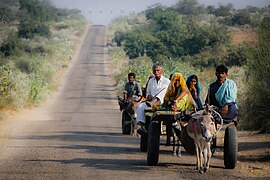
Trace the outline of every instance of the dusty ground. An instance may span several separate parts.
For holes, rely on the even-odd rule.
[[[240,171],[241,171],[250,176],[255,177],[270,177],[270,134],[259,134],[248,132],[240,132],[238,136],[239,136],[239,167]]]
[[[242,131],[238,131],[238,161],[236,169],[240,171],[241,173],[246,175],[250,177],[259,177],[270,178],[270,134],[259,134],[256,132]],[[221,149],[219,149],[215,155],[221,158],[223,158],[223,153]],[[223,136],[224,132],[221,132],[220,137],[225,137]],[[221,138],[220,138],[217,144],[221,144]]]

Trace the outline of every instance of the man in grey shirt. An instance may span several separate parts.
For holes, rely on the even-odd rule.
[[[142,94],[142,92],[141,88],[139,84],[136,80],[136,76],[135,73],[132,72],[128,74],[128,81],[130,81],[126,83],[125,88],[124,95],[124,99],[129,100],[137,101],[141,98]]]

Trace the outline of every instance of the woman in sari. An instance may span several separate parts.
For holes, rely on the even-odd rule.
[[[186,84],[191,94],[199,109],[202,108],[202,103],[200,99],[200,88],[198,78],[195,74],[193,74],[189,76],[186,82]]]
[[[171,83],[170,83],[164,98],[164,102],[163,107],[166,107],[166,109],[171,109],[175,111],[180,111],[188,109],[193,109],[195,106],[194,100],[193,100],[187,87],[184,79],[181,73],[174,73],[172,76]]]
[[[171,81],[169,85],[166,93],[164,97],[164,102],[162,105],[162,109],[177,111],[191,110],[195,108],[196,106],[194,100],[193,100],[189,91],[187,87],[184,79],[181,73],[174,73],[171,77]],[[164,125],[166,125],[166,129],[167,139],[166,144],[169,145],[171,140],[172,128],[172,126],[171,121],[164,121]]]

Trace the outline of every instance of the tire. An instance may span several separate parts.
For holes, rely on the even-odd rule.
[[[233,169],[236,167],[237,159],[238,144],[237,141],[237,131],[235,126],[234,125],[226,128],[225,132],[224,143],[224,165],[226,169]]]
[[[123,109],[122,114],[122,134],[125,134],[130,135],[131,133],[132,125],[131,118],[125,109],[124,111]]]
[[[182,145],[186,151],[188,153],[192,155],[195,155],[196,153],[196,151],[194,141],[188,134],[187,131],[187,126],[183,127],[181,127],[181,138],[180,138]]]
[[[142,152],[146,152],[147,150],[148,142],[147,144],[148,140],[148,136],[146,135],[141,135],[140,148],[140,149]]]
[[[160,124],[158,123],[151,123],[148,128],[148,138],[147,155],[147,164],[151,166],[154,166],[158,164],[159,155],[159,151],[160,135]]]
[[[216,151],[217,139],[215,138],[213,138],[210,144],[210,147],[212,155],[214,155],[215,151]]]
[[[210,149],[213,156],[215,152],[216,152],[217,144],[217,137],[213,137],[210,143]],[[215,125],[216,129],[218,129],[217,124],[216,122]]]
[[[148,140],[148,133],[145,135],[141,135],[140,148],[141,151],[143,152],[147,152]],[[146,118],[145,128],[148,129],[149,123],[150,123],[150,119],[148,115]]]

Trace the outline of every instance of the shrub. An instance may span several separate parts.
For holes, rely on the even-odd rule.
[[[0,0],[0,8],[4,4],[10,7],[12,11],[18,13],[20,23],[18,27],[16,22],[6,26],[8,29],[1,28],[1,32],[5,33],[1,40],[0,51],[0,116],[4,112],[3,109],[12,109],[16,110],[19,107],[23,107],[29,105],[34,105],[39,103],[46,98],[49,93],[54,90],[55,84],[54,78],[57,72],[67,65],[73,54],[78,41],[78,35],[85,31],[87,23],[77,11],[62,10],[52,7],[48,0]],[[52,28],[52,33],[49,27],[54,23],[50,20],[62,20],[62,22],[57,23],[56,28]],[[16,32],[6,37],[7,31],[16,30]],[[0,15],[4,12],[0,9]],[[20,5],[19,10],[17,5]]]
[[[2,22],[6,22],[7,23],[11,22],[15,20],[15,16],[11,8],[8,6],[4,4],[3,5],[0,1],[0,19]]]
[[[36,35],[47,37],[49,37],[51,36],[51,32],[50,31],[49,26],[44,23],[36,22],[32,21],[32,22],[23,21],[25,22],[21,22],[19,27],[18,30],[18,36],[21,38],[32,38]]]
[[[28,99],[29,89],[29,84],[30,84],[28,76],[8,66],[0,66],[0,110],[4,108],[15,109],[19,107],[23,107],[26,103]]]
[[[248,55],[248,50],[253,47],[248,47],[248,45],[243,44],[243,45],[236,47],[231,47],[228,51],[228,57],[227,55],[225,64],[228,66],[241,66],[246,65],[248,56],[247,53]]]
[[[10,35],[6,41],[4,42],[0,48],[1,53],[5,56],[7,57],[8,56],[15,55],[18,50],[19,50],[20,42],[21,42],[19,38],[17,38],[15,34],[14,35]]]
[[[251,23],[251,19],[248,11],[241,11],[239,12],[233,16],[232,21],[233,25],[242,25],[249,24]]]
[[[250,58],[248,59],[246,72],[248,88],[246,93],[245,110],[245,117],[244,119],[245,123],[245,127],[252,130],[258,130],[262,133],[270,133],[270,104],[268,103],[270,100],[270,91],[269,87],[270,81],[270,48],[270,18],[265,18],[259,27],[258,34],[259,39],[259,43],[256,49],[250,51]]]

